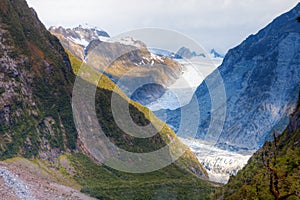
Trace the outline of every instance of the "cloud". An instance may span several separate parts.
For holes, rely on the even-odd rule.
[[[150,1],[146,0],[128,0],[124,1],[116,0],[66,0],[62,1],[58,0],[27,0],[30,6],[34,7],[42,21],[48,27],[52,25],[61,25],[67,27],[72,27],[84,23],[89,23],[104,29],[112,35],[138,28],[147,27],[157,27],[170,29],[181,32],[186,35],[190,36],[207,49],[214,48],[224,53],[230,48],[234,47],[249,35],[255,33],[277,16],[289,10],[299,2],[295,0],[286,1],[280,0],[212,0],[154,0]]]

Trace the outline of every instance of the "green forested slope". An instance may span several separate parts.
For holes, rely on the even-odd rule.
[[[282,134],[275,138],[273,142],[266,142],[262,149],[258,150],[252,157],[244,168],[236,176],[231,178],[228,184],[224,186],[223,190],[225,199],[300,199],[300,99],[298,105],[294,113],[291,117],[290,123],[286,129]]]

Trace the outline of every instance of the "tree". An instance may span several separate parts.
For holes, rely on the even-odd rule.
[[[296,192],[289,193],[284,195],[281,195],[279,191],[279,184],[280,178],[278,175],[276,167],[277,163],[278,148],[277,147],[277,137],[275,131],[273,133],[274,140],[267,150],[267,155],[265,154],[261,154],[261,155],[264,167],[265,166],[269,173],[269,188],[272,195],[274,196],[275,200],[282,200],[286,199],[291,196],[296,195]],[[273,148],[272,146],[273,143]]]

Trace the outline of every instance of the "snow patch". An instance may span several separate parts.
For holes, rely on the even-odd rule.
[[[104,42],[108,42],[111,38],[103,36],[98,36],[99,40]]]
[[[151,59],[161,61],[159,62],[164,62],[164,61],[161,56],[156,55],[152,53],[151,54]]]
[[[93,26],[87,23],[83,23],[85,24],[79,25],[79,28],[88,29],[92,30],[92,29],[105,32],[104,30],[97,27],[98,26]]]
[[[89,45],[89,41],[88,41],[85,39],[81,39],[72,37],[68,37],[68,39],[75,43],[84,47],[85,48]]]

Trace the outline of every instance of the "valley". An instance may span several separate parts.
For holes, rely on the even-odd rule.
[[[277,17],[258,32],[250,35],[243,41],[224,55],[213,49],[206,51],[192,39],[178,32],[153,28],[140,29],[113,37],[105,30],[85,24],[70,28],[60,25],[47,28],[39,19],[39,12],[28,6],[26,0],[0,0],[0,199],[16,200],[53,199],[99,199],[116,200],[147,199],[151,200],[248,199],[280,199],[295,200],[300,199],[300,51],[300,2],[293,8]]]

